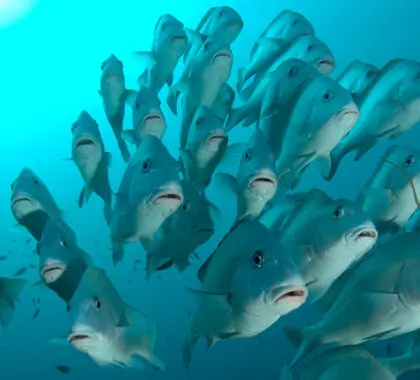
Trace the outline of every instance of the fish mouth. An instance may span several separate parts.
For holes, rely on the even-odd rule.
[[[187,41],[187,37],[184,35],[176,35],[171,38],[171,43],[174,43]]]
[[[77,333],[73,333],[75,334],[70,335],[68,339],[68,342],[73,345],[74,345],[75,342],[79,342],[90,338],[90,336],[85,334]]]
[[[12,201],[12,205],[13,207],[17,205],[18,203],[23,202],[32,202],[32,200],[29,196],[21,195],[19,196],[14,197]]]
[[[353,234],[353,240],[357,241],[360,239],[367,239],[376,240],[378,236],[378,235],[377,231],[371,228],[367,227],[368,228],[363,228],[356,230]]]
[[[301,303],[303,304],[306,300],[308,295],[308,291],[306,287],[300,286],[293,286],[286,289],[284,287],[280,287],[274,290],[273,290],[271,298],[276,305],[280,302],[286,301],[291,302],[289,301]]]
[[[232,59],[232,53],[228,51],[224,50],[225,51],[218,51],[213,57],[212,62],[216,62],[214,61],[218,58],[224,57],[227,58]]]
[[[355,119],[359,117],[359,111],[355,108],[346,108],[348,109],[344,109],[340,114],[338,118],[340,121],[344,119],[345,118],[349,117],[349,116]]]
[[[209,145],[215,142],[220,143],[227,140],[227,135],[222,131],[218,131],[209,137],[206,142]]]
[[[56,263],[52,263],[50,264],[44,265],[41,270],[41,277],[45,283],[50,283],[55,281],[61,276],[64,271],[64,268],[60,265]]]
[[[261,186],[265,187],[276,188],[277,184],[274,178],[270,176],[266,175],[259,175],[257,176],[256,176],[250,181],[249,186],[252,187],[257,187]]]
[[[83,146],[86,146],[95,145],[95,141],[91,138],[85,137],[78,139],[75,145],[75,149],[76,148]]]
[[[143,121],[145,122],[151,120],[160,120],[162,119],[161,115],[160,115],[156,113],[152,113],[154,114],[150,114],[145,117]]]
[[[318,70],[322,72],[323,73],[327,73],[331,72],[334,68],[335,67],[335,63],[333,60],[329,59],[323,59],[318,61],[317,66]]]
[[[155,195],[152,201],[153,204],[158,204],[163,202],[166,203],[166,202],[171,203],[176,203],[180,204],[183,202],[183,198],[182,193],[177,191],[172,190],[168,190],[166,191],[162,191]]]

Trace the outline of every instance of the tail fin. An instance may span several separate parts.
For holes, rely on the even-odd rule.
[[[231,130],[240,123],[248,116],[248,113],[245,105],[242,107],[234,109],[231,110],[226,121],[225,127],[225,131],[228,132]]]
[[[330,165],[330,170],[329,174],[323,173],[322,174],[325,180],[330,181],[332,180],[336,173],[338,169],[340,163],[343,157],[352,150],[352,149],[346,146],[345,144],[339,143],[331,152],[330,157],[331,167]]]
[[[191,360],[192,350],[197,342],[199,337],[198,335],[190,336],[190,332],[188,337],[184,343],[182,349],[183,363],[185,368],[188,368],[190,364]]]
[[[12,321],[13,315],[15,308],[15,304],[18,300],[18,297],[28,281],[20,279],[4,278],[0,278],[0,323],[4,328],[8,326]]]
[[[122,243],[118,242],[112,242],[112,255],[113,265],[115,266],[124,259],[124,247]]]
[[[244,83],[245,79],[244,78],[244,68],[239,68],[238,70],[237,79],[236,88],[238,92],[240,92]]]
[[[304,357],[311,352],[320,345],[320,340],[316,338],[316,337],[309,328],[302,328],[286,327],[285,330],[286,335],[291,342],[298,348],[298,350],[290,366],[292,367]]]
[[[127,145],[124,139],[120,136],[117,139],[118,146],[121,152],[123,159],[125,162],[129,162],[131,158],[131,154],[130,153]]]
[[[253,94],[258,85],[258,83],[255,78],[253,79],[251,83],[239,92],[239,95],[242,100],[245,101],[249,100]]]
[[[106,222],[108,227],[110,226],[111,220],[111,212],[112,214],[111,204],[109,203],[104,203],[103,211]]]
[[[283,366],[283,368],[281,372],[280,379],[281,380],[293,380],[292,374],[289,366],[286,361]]]

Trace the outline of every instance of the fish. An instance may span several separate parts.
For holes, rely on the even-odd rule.
[[[89,267],[84,273],[79,285],[69,304],[69,309],[71,324],[70,332],[66,339],[74,348],[86,354],[96,363],[101,366],[114,365],[124,368],[144,368],[143,360],[149,362],[153,367],[163,371],[166,367],[165,363],[155,355],[154,351],[157,329],[156,323],[151,320],[145,313],[128,305],[121,297],[104,270],[94,267]]]
[[[236,40],[243,28],[244,23],[239,13],[233,8],[226,6],[220,6],[218,7],[211,7],[202,18],[196,29],[196,31],[207,38],[217,39],[225,41],[230,44]]]
[[[10,203],[12,213],[18,224],[25,227],[38,242],[41,237],[43,229],[47,219],[51,218],[62,219],[63,214],[45,183],[41,179],[33,170],[26,167],[20,171],[18,177],[11,183],[11,198]]]
[[[101,65],[101,75],[99,95],[101,96],[105,113],[113,132],[123,159],[127,163],[130,159],[131,155],[125,141],[124,140],[121,135],[123,130],[123,123],[125,111],[125,100],[130,92],[126,89],[124,72],[123,69],[123,63],[112,53]]]
[[[7,255],[3,255],[1,256],[0,257],[0,261],[3,261],[8,259],[8,256]]]
[[[167,99],[167,104],[174,114],[177,114],[177,100],[180,94],[183,93],[182,102],[181,130],[180,137],[180,148],[185,148],[191,123],[197,109],[201,105],[211,108],[217,97],[222,86],[228,79],[230,75],[233,62],[233,56],[229,44],[220,40],[207,38],[200,46],[196,55],[187,72],[182,75],[179,81],[170,88]]]
[[[363,95],[365,91],[370,85],[375,78],[379,75],[380,71],[377,67],[371,64],[363,62],[359,60],[354,60],[349,64],[337,78],[337,83],[350,92],[357,105],[359,104],[359,100]]]
[[[140,88],[145,86],[158,94],[166,83],[170,87],[173,83],[173,72],[179,60],[186,52],[188,47],[189,41],[182,22],[170,14],[164,14],[158,20],[155,26],[153,37],[152,47],[150,52],[139,51],[135,52],[135,55],[145,60],[148,66],[140,76],[137,81]]]
[[[32,317],[32,319],[33,319],[37,318],[40,312],[40,310],[41,309],[37,308],[34,313]]]
[[[319,189],[288,195],[280,202],[279,207],[272,206],[272,213],[276,218],[267,214],[260,218],[260,222],[273,231],[286,248],[294,248],[291,253],[293,259],[308,287],[309,291],[308,300],[314,302],[323,296],[335,280],[355,262],[363,258],[366,253],[376,244],[378,233],[373,222],[363,210],[359,203],[345,199],[335,199],[331,198]],[[291,211],[286,207],[289,203],[292,207]]]
[[[80,209],[84,203],[88,203],[92,193],[96,193],[104,202],[103,212],[106,221],[109,226],[111,216],[112,190],[110,184],[108,170],[111,165],[112,159],[111,153],[105,151],[105,147],[97,123],[87,111],[83,110],[79,115],[77,120],[73,124],[71,129],[72,135],[72,154],[71,159],[76,165],[82,177],[84,184],[80,193],[78,203]]]
[[[183,195],[178,172],[179,166],[177,162],[170,154],[161,140],[152,135],[147,135],[140,144],[127,167],[117,192],[114,197],[115,201],[111,217],[110,234],[113,245],[113,259],[114,265],[123,259],[124,253],[123,244],[140,241],[145,248],[152,243],[153,235],[163,222],[179,208],[183,201]]]
[[[187,143],[185,149],[180,148],[180,162],[185,178],[192,182],[201,193],[210,184],[214,171],[224,156],[228,143],[228,137],[223,128],[223,120],[213,114],[209,108],[201,105],[197,110],[191,126],[189,132]]]
[[[55,367],[58,371],[64,374],[67,374],[71,372],[71,371],[70,367],[63,365],[59,365]]]
[[[286,102],[296,90],[304,81],[316,76],[321,75],[314,67],[301,60],[291,58],[281,63],[277,69],[263,79],[247,101],[241,107],[232,109],[226,121],[225,126],[227,133],[242,122],[243,127],[247,127],[257,122],[259,127],[266,135],[277,155],[280,148],[274,149],[277,142],[281,142],[281,138],[277,136],[283,129],[280,123],[284,124],[285,120],[277,120],[276,126],[272,131],[266,127],[271,125],[267,120],[270,116],[280,118],[282,114],[285,114],[284,109]]]
[[[16,273],[12,276],[19,276],[23,274],[27,271],[27,268],[25,267],[23,267],[21,268],[15,272]]]
[[[190,181],[184,180],[182,184],[184,199],[183,203],[176,212],[163,222],[160,228],[156,231],[153,246],[147,252],[146,274],[148,279],[153,272],[165,269],[175,265],[179,272],[183,272],[190,264],[189,258],[195,251],[200,246],[210,239],[214,234],[215,230],[214,219],[212,211],[216,208],[206,197],[203,193],[199,193],[195,186]]]
[[[395,59],[388,62],[366,90],[363,97],[359,100],[361,117],[353,130],[341,140],[331,153],[331,170],[323,176],[328,181],[332,180],[343,158],[352,151],[357,150],[353,161],[358,162],[379,140],[392,140],[404,133],[420,121],[420,65],[419,61],[401,59]]]
[[[231,111],[235,98],[235,92],[229,84],[223,83],[221,87],[217,96],[211,107],[212,112],[218,117],[223,120],[227,118]]]
[[[289,104],[284,111],[289,113],[280,117],[287,121],[282,139],[280,155],[276,159],[276,170],[278,177],[284,185],[292,189],[296,187],[303,173],[311,163],[317,159],[321,172],[328,172],[330,167],[330,153],[341,139],[353,128],[359,117],[359,110],[349,93],[328,76],[318,76],[305,82],[297,89],[289,100]],[[276,117],[271,119],[275,121]]]
[[[286,327],[285,332],[290,341],[295,344],[298,350],[293,360],[292,365],[323,344],[335,343],[341,346],[372,342],[390,338],[419,329],[420,325],[419,318],[420,308],[418,271],[420,267],[420,259],[418,255],[420,247],[420,238],[418,234],[405,232],[373,248],[371,252],[335,281],[321,300],[317,304],[318,309],[323,312],[320,321],[303,328],[297,327]]]
[[[329,75],[334,69],[336,65],[334,56],[327,45],[322,41],[313,35],[306,35],[302,36],[299,36],[289,41],[288,46],[284,53],[279,57],[275,61],[268,69],[254,75],[251,81],[248,81],[238,94],[244,101],[249,99],[260,83],[265,77],[273,72],[285,61],[292,58],[299,59],[309,64],[314,67],[323,75]]]
[[[238,69],[238,78],[236,87],[238,92],[240,92],[245,82],[254,76],[255,74],[263,72],[269,68],[285,51],[289,46],[289,42],[299,36],[314,35],[315,33],[313,26],[304,16],[296,12],[289,10],[284,10],[274,18],[255,42],[251,51],[249,64],[244,68]]]
[[[16,303],[19,301],[19,296],[27,284],[27,280],[10,278],[0,277],[0,325],[4,328],[8,327],[12,321],[14,312],[16,307]]]
[[[144,137],[145,136],[150,134],[162,139],[166,129],[166,121],[161,109],[161,103],[157,95],[156,91],[143,85],[138,92],[132,91],[125,101],[132,107],[132,129],[124,130],[122,133],[122,137],[128,142],[137,146],[138,146]]]
[[[413,147],[397,145],[394,144],[388,148],[379,162],[371,177],[366,183],[358,198],[359,202],[361,202],[366,213],[370,215],[380,234],[390,233],[393,234],[400,232],[405,229],[412,215],[420,207],[413,192],[413,186],[415,191],[420,187],[420,150]]]
[[[206,337],[208,349],[221,340],[226,339],[253,337],[270,327],[283,315],[287,314],[301,306],[306,300],[307,290],[303,281],[289,254],[271,232],[257,221],[244,219],[234,226],[198,271],[198,278],[201,284],[201,290],[190,290],[197,297],[197,308],[191,319],[189,332],[183,346],[183,358],[184,366],[188,367],[191,360],[192,349],[201,335]]]
[[[37,284],[43,284],[59,296],[64,302],[68,303],[74,294],[79,284],[83,274],[86,268],[94,264],[93,260],[89,254],[80,248],[77,244],[77,239],[73,230],[69,226],[65,227],[53,219],[50,219],[46,225],[41,239],[37,244],[37,252],[39,256],[39,272],[40,280]]]
[[[238,172],[236,176],[226,173],[217,173],[216,176],[218,181],[232,191],[237,195],[237,222],[243,218],[257,218],[260,214],[266,205],[274,196],[277,190],[277,179],[275,169],[275,159],[264,133],[260,130],[256,129],[246,144],[241,144],[243,153],[241,159]]]

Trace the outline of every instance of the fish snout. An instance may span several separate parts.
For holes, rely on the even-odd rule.
[[[249,187],[251,187],[261,191],[264,193],[269,192],[275,192],[277,188],[277,180],[275,176],[268,173],[262,173],[264,174],[259,174],[252,177],[249,183]]]
[[[40,269],[40,276],[45,284],[49,284],[54,282],[58,280],[62,275],[65,270],[64,266],[60,263],[56,262],[50,262],[43,265]]]
[[[270,302],[281,309],[284,309],[286,304],[290,311],[300,306],[306,302],[308,295],[308,290],[306,286],[300,285],[292,285],[288,286],[280,286],[271,291],[269,298]]]
[[[360,114],[360,112],[356,104],[352,102],[348,104],[339,112],[337,119],[340,123],[344,123],[347,125],[351,125],[351,126],[355,124],[359,118]]]
[[[154,205],[159,207],[166,208],[171,212],[175,212],[183,202],[184,198],[183,199],[183,194],[181,186],[175,182],[166,185],[166,186],[161,188],[154,193],[151,201]]]
[[[233,59],[232,52],[228,50],[218,50],[214,55],[212,59],[212,63],[221,62],[226,62],[230,64],[232,63]]]
[[[140,136],[143,140],[147,135],[152,135],[160,139],[161,139],[166,128],[165,121],[162,114],[159,110],[151,110],[143,119],[143,126],[140,132]]]
[[[40,206],[28,194],[18,193],[11,198],[11,205],[12,211],[14,215],[18,220],[31,213],[36,211],[40,209]]]
[[[207,138],[206,145],[208,146],[210,150],[217,152],[224,144],[227,145],[228,139],[228,137],[224,130],[220,129],[219,129],[215,131]]]
[[[369,240],[375,243],[378,237],[378,233],[374,226],[363,226],[365,227],[358,228],[353,231],[351,235],[351,239],[356,242],[362,240]]]
[[[84,329],[81,330],[77,329],[72,329],[67,339],[69,344],[70,344],[78,350],[82,352],[87,352],[88,350],[88,346],[92,339],[92,335],[87,331]]]

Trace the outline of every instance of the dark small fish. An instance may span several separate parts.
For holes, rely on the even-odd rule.
[[[140,264],[142,261],[142,259],[138,259],[134,261],[133,264]]]
[[[25,267],[24,267],[20,269],[14,274],[14,276],[18,276],[21,275],[26,272],[27,268]]]
[[[36,269],[36,266],[34,264],[30,264],[29,267],[33,269]]]
[[[14,239],[13,238],[12,243],[16,243],[16,240]]]
[[[386,353],[388,356],[392,356],[392,351],[393,353],[392,346],[389,344],[387,344],[386,347]]]
[[[31,242],[31,238],[30,240],[29,238],[25,240],[25,243],[28,244]]]
[[[35,311],[33,316],[32,319],[34,319],[39,315],[40,311],[40,310],[38,307]]]
[[[7,259],[9,257],[5,255],[1,256],[0,257],[0,261],[3,261]]]
[[[39,296],[37,299],[37,305],[38,303],[39,305],[41,300]]]
[[[63,365],[60,365],[55,367],[58,371],[64,374],[70,373],[71,369],[67,366]]]

